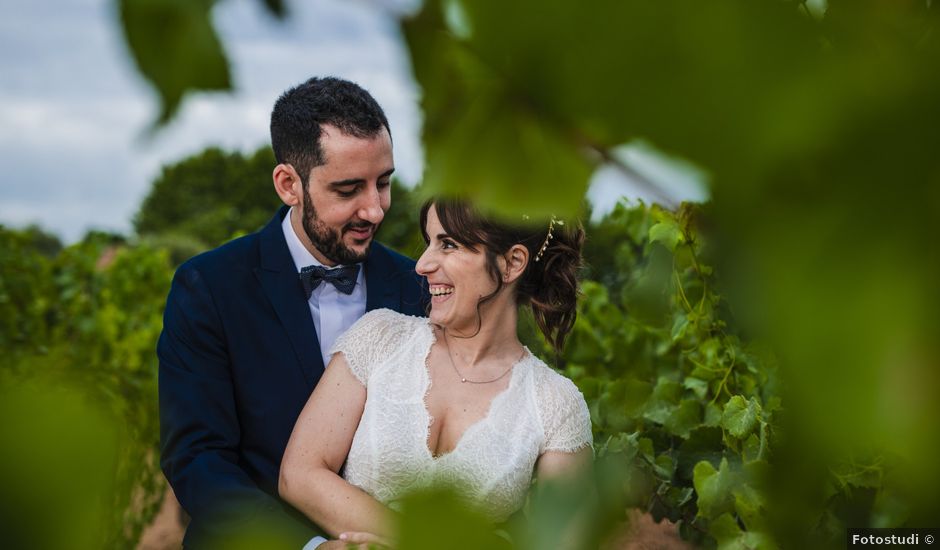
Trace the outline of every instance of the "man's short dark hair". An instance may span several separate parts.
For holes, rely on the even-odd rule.
[[[277,162],[292,165],[299,175],[305,190],[311,169],[326,163],[320,141],[322,125],[327,124],[337,127],[345,134],[361,138],[375,137],[384,127],[391,134],[387,119],[381,107],[368,92],[356,84],[342,79],[331,77],[320,78],[315,77],[284,92],[277,101],[272,112],[270,127],[272,148]]]

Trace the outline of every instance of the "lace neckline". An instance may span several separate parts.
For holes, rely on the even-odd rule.
[[[429,446],[431,427],[435,417],[430,413],[427,400],[432,384],[429,361],[431,351],[438,338],[431,323],[428,319],[424,324],[428,337],[423,361],[424,381],[424,388],[422,401],[425,425],[425,437],[422,446],[427,458],[435,463],[445,460],[456,454],[463,444],[473,432],[477,431],[487,424],[504,399],[516,385],[519,371],[516,367],[527,361],[532,355],[529,349],[523,345],[524,353],[511,366],[509,376],[509,382],[505,388],[491,399],[486,413],[467,427],[463,431],[452,449],[436,456]]]

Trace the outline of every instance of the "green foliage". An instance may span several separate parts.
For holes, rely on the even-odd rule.
[[[271,172],[276,163],[270,147],[262,147],[250,155],[210,147],[201,152],[165,166],[146,197],[134,219],[135,230],[153,246],[170,249],[172,260],[177,264],[198,253],[215,247],[231,239],[257,230],[269,221],[281,204],[271,184]],[[385,244],[413,258],[423,251],[424,243],[418,230],[417,213],[420,206],[420,195],[393,180],[392,205],[383,222],[378,238]]]
[[[281,203],[273,188],[271,173],[276,163],[270,147],[264,147],[249,155],[210,148],[173,164],[165,166],[141,206],[134,220],[135,229],[140,235],[157,237],[164,243],[178,243],[180,261],[193,254],[219,245],[237,236],[257,230],[268,221]]]
[[[96,520],[91,547],[127,547],[134,543],[158,506],[164,485],[158,465],[158,430],[155,343],[162,326],[162,310],[172,271],[166,252],[143,246],[128,246],[111,236],[96,233],[48,258],[26,245],[30,233],[2,230],[0,236],[2,261],[3,328],[4,353],[0,367],[0,382],[16,397],[26,390],[39,393],[65,391],[70,397],[59,405],[47,403],[41,414],[26,408],[16,414],[29,426],[49,432],[50,439],[61,433],[76,435],[62,438],[68,450],[63,454],[35,452],[51,468],[75,473],[77,465],[89,466],[75,476],[101,485],[83,496],[104,500],[86,511]],[[18,454],[3,472],[15,477],[36,466]],[[77,478],[57,487],[39,486],[37,494],[68,492],[67,487],[83,482]],[[41,431],[15,441],[29,448]],[[54,416],[57,425],[53,432],[44,428]],[[74,505],[71,494],[66,496],[62,506]],[[89,465],[88,457],[106,457]],[[72,401],[76,412],[69,413]],[[86,401],[96,405],[87,409]]]
[[[7,546],[18,548],[55,548],[98,549],[107,545],[108,533],[123,525],[110,523],[109,511],[115,490],[115,471],[123,435],[115,418],[103,412],[80,391],[58,384],[37,380],[12,382],[6,370],[0,370],[0,413],[6,421],[0,424],[0,444],[4,445],[0,458],[0,482],[4,489],[0,508],[5,518],[4,539]]]
[[[221,44],[211,23],[210,16],[214,0],[118,0],[120,16],[127,44],[140,72],[154,85],[161,97],[162,107],[158,123],[165,124],[174,115],[186,93],[199,90],[228,90],[231,86],[228,64]]]
[[[46,348],[48,337],[46,314],[53,298],[50,263],[42,251],[33,229],[21,231],[9,230],[0,225],[0,347],[5,351],[0,356],[0,368],[9,369],[16,364],[20,355],[40,352]]]
[[[637,246],[609,246],[614,258],[591,261],[605,292],[588,285],[584,319],[577,324],[569,372],[582,380],[603,431],[648,429],[654,423],[652,476],[667,477],[669,464],[658,457],[686,434],[700,414],[704,428],[720,428],[729,464],[767,455],[777,431],[785,433],[767,486],[776,508],[769,528],[784,547],[814,546],[829,528],[818,519],[835,498],[819,489],[842,464],[853,465],[843,504],[828,511],[836,523],[929,524],[940,503],[940,438],[936,437],[938,328],[933,311],[940,271],[932,236],[938,234],[938,157],[923,145],[940,140],[937,65],[940,59],[938,4],[924,1],[830,0],[824,14],[811,14],[803,2],[724,0],[718,2],[618,0],[572,2],[428,0],[414,19],[402,22],[423,100],[429,185],[435,189],[460,191],[501,210],[535,207],[574,213],[586,181],[577,166],[614,161],[613,147],[640,136],[659,149],[693,161],[711,176],[714,200],[708,220],[717,246],[710,254],[689,244],[681,211],[676,223],[653,213],[648,226],[623,236],[626,243],[657,241],[644,252],[641,270],[621,269],[639,254]],[[766,361],[742,335],[755,335],[779,353],[784,390],[768,372]],[[874,469],[886,482],[872,495],[858,455],[897,456]],[[907,512],[881,510],[887,491],[908,503]],[[641,408],[612,406],[629,394],[638,400],[650,392]],[[720,290],[708,270],[723,271]],[[689,255],[710,257],[696,269]],[[785,415],[776,408],[777,396],[788,404]],[[722,529],[723,540],[736,540],[731,529]],[[885,475],[900,463],[905,475]]]
[[[684,536],[696,541],[739,540],[728,533],[728,521],[746,526],[748,541],[761,540],[761,548],[773,547],[765,518],[767,493],[757,472],[770,459],[775,430],[774,415],[781,401],[775,390],[777,373],[773,360],[738,336],[719,287],[716,272],[708,260],[708,246],[697,225],[704,216],[697,206],[685,205],[675,214],[655,207],[619,205],[610,215],[588,228],[589,239],[597,241],[586,248],[588,264],[602,282],[585,281],[578,320],[563,358],[566,374],[576,381],[589,402],[599,459],[617,462],[628,472],[624,497],[628,503],[679,523]]]

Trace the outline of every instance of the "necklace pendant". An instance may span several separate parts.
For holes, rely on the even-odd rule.
[[[468,382],[467,381],[467,379],[465,378],[461,378],[461,382],[464,383]]]

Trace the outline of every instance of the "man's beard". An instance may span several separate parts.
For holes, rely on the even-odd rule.
[[[365,221],[346,224],[340,232],[321,223],[309,195],[305,191],[303,200],[304,210],[302,218],[302,225],[305,233],[317,250],[325,257],[336,264],[349,265],[363,262],[367,258],[372,238],[363,252],[358,252],[349,248],[343,243],[342,236],[349,229],[375,227],[372,236],[374,236],[379,226]]]

